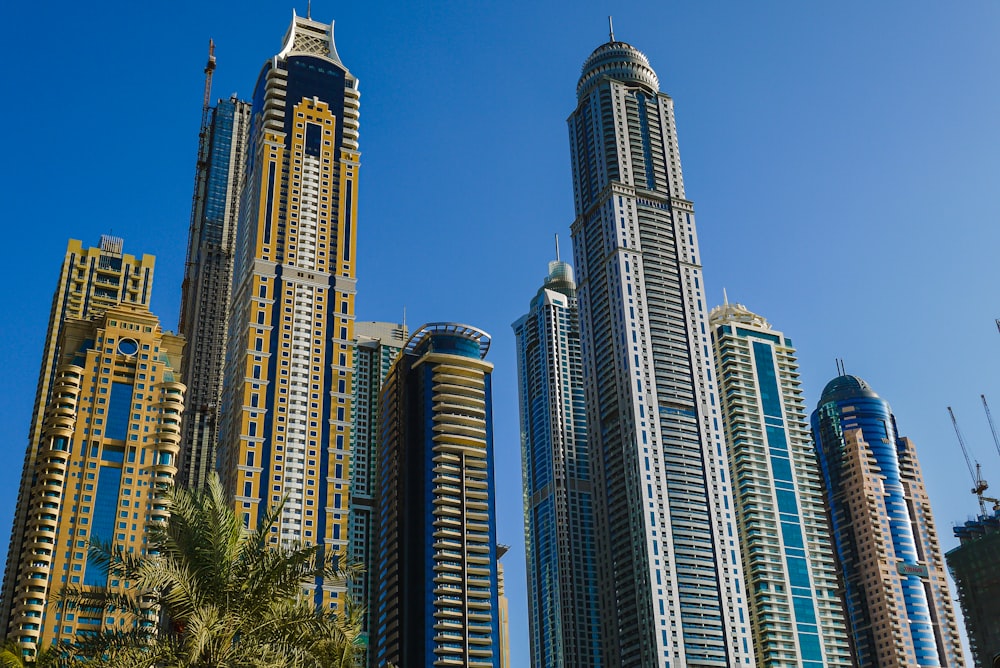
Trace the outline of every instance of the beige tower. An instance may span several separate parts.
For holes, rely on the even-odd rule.
[[[251,528],[272,505],[285,501],[270,541],[273,545],[320,544],[343,556],[348,546],[357,199],[359,84],[342,63],[334,46],[332,26],[294,15],[280,52],[265,62],[255,88],[236,253],[226,361],[221,433],[217,461],[224,483],[235,498],[236,511]],[[335,610],[344,588],[318,582],[311,593],[316,603]]]
[[[105,235],[101,237],[99,246],[87,248],[78,240],[69,241],[52,301],[24,461],[22,477],[14,518],[4,577],[3,593],[0,602],[0,632],[9,627],[14,588],[19,573],[32,477],[36,454],[42,443],[45,412],[50,396],[64,323],[67,319],[87,319],[119,304],[148,305],[153,282],[154,257],[150,255],[134,256],[123,253],[123,239]]]
[[[88,320],[66,320],[58,343],[49,402],[43,412],[38,447],[29,479],[23,540],[19,547],[19,567],[10,583],[13,604],[7,633],[27,652],[84,634],[112,628],[125,632],[143,621],[112,612],[96,615],[79,610],[74,614],[61,610],[58,595],[62,587],[104,587],[124,591],[127,583],[109,577],[105,569],[88,555],[91,542],[113,543],[136,557],[146,554],[146,528],[169,518],[162,496],[173,483],[179,449],[184,387],[177,379],[184,340],[161,330],[158,319],[143,306],[122,304]]]

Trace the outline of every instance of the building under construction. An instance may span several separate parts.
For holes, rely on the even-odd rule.
[[[178,477],[180,484],[195,488],[202,486],[209,472],[215,469],[215,453],[219,430],[219,416],[234,257],[234,248],[250,116],[250,105],[232,96],[229,100],[220,99],[214,108],[209,106],[212,74],[215,68],[214,49],[210,45],[210,55],[205,69],[206,77],[191,221],[178,330],[189,340],[182,370],[183,381],[189,389],[187,407],[183,420],[183,438]]]
[[[990,514],[981,516],[953,529],[962,544],[946,554],[946,560],[956,583],[970,645],[974,659],[974,665],[981,667],[1000,666],[1000,566],[1000,509],[996,509]]]

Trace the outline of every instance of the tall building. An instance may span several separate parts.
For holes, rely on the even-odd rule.
[[[373,666],[495,666],[500,659],[500,644],[491,393],[492,364],[484,360],[491,337],[476,328],[454,323],[431,323],[413,333],[385,382],[381,402],[375,558],[372,658]]]
[[[223,421],[217,465],[247,525],[254,526],[270,506],[286,499],[271,539],[273,544],[321,544],[341,556],[346,554],[348,534],[356,226],[359,98],[358,83],[341,62],[333,42],[333,27],[294,15],[281,51],[264,65],[254,90],[245,182],[241,201],[223,397]],[[313,589],[315,603],[336,609],[342,588],[318,582]]]
[[[823,481],[810,435],[795,353],[791,340],[772,328],[764,318],[728,301],[711,311],[709,318],[729,455],[729,477],[737,491],[734,500],[757,664],[761,668],[822,668],[826,666],[853,666],[823,490]]]
[[[161,330],[158,319],[143,305],[121,304],[87,320],[66,320],[63,325],[53,367],[50,398],[45,409],[28,497],[23,543],[19,547],[21,565],[10,585],[13,602],[7,635],[28,652],[103,630],[129,631],[136,624],[153,625],[156,620],[137,620],[119,611],[90,612],[81,608],[69,613],[61,607],[58,595],[62,587],[96,585],[124,593],[129,584],[108,575],[106,568],[89,554],[90,541],[113,542],[130,554],[146,554],[146,528],[169,518],[163,495],[172,485],[180,446],[180,426],[184,387],[177,377],[184,340]]]
[[[179,471],[179,484],[200,489],[215,466],[215,453],[218,439],[226,340],[231,290],[236,232],[246,156],[251,106],[234,96],[227,100],[219,100],[214,108],[204,106],[200,133],[193,202],[178,329],[188,342],[181,372],[183,381],[188,388]],[[211,51],[206,72],[206,106],[208,101],[215,61]]]
[[[889,404],[878,396],[863,379],[843,374],[828,383],[812,416],[812,429],[825,484],[833,537],[842,579],[850,637],[860,666],[925,666],[958,667],[963,665],[962,650],[945,574],[945,566],[915,450],[911,440],[900,436]]]
[[[43,443],[43,426],[55,376],[64,324],[69,319],[88,319],[118,304],[148,305],[152,288],[155,258],[151,255],[135,256],[123,253],[123,240],[103,234],[98,247],[85,248],[79,240],[69,241],[52,301],[29,431],[21,481],[6,563],[0,607],[0,631],[9,628],[15,583],[20,577],[22,552],[35,472],[35,458]]]
[[[613,36],[586,59],[577,86],[577,107],[568,118],[576,216],[572,228],[579,301],[590,458],[595,478],[595,518],[598,552],[598,591],[604,664],[627,666],[753,666],[754,657],[733,514],[715,376],[709,346],[703,283],[692,203],[685,196],[672,99],[659,90],[659,82],[645,55]]]
[[[537,668],[571,666],[583,668],[602,665],[596,588],[597,576],[592,485],[588,452],[585,400],[576,286],[570,264],[557,260],[549,263],[549,273],[530,305],[529,312],[513,324],[517,342],[528,591],[531,640],[531,665]]]
[[[960,546],[953,549],[946,554],[946,560],[956,584],[975,666],[987,668],[1000,666],[1000,566],[1000,508],[994,508],[992,514],[985,514],[954,528],[955,535],[960,541]]]
[[[349,537],[351,562],[364,565],[364,571],[350,586],[350,592],[354,600],[366,606],[364,632],[368,634],[370,627],[371,593],[374,568],[371,546],[374,539],[375,491],[377,487],[377,459],[379,432],[379,401],[384,380],[407,340],[407,329],[405,324],[378,322],[356,322],[355,327],[355,343],[353,355],[354,378],[352,408],[350,527]]]

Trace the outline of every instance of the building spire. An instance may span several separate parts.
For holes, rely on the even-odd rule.
[[[724,303],[725,307],[729,305],[727,292],[725,287],[723,289]]]
[[[555,235],[555,258],[557,262],[560,261],[559,240],[557,232]]]
[[[609,30],[610,42],[614,42],[615,40],[614,32],[613,27],[613,18],[610,14],[608,18],[609,22]]]
[[[307,0],[307,19],[311,19],[311,0]]]

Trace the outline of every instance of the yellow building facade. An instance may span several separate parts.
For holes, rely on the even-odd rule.
[[[172,486],[180,444],[180,421],[185,387],[177,380],[183,345],[182,338],[162,331],[157,318],[144,306],[120,304],[89,320],[68,320],[63,325],[48,403],[44,411],[28,500],[19,570],[12,586],[12,608],[8,634],[29,653],[37,647],[72,641],[78,634],[113,628],[126,630],[138,621],[109,612],[102,615],[62,608],[58,596],[63,587],[124,589],[128,583],[108,577],[106,570],[88,555],[91,541],[110,543],[135,556],[147,553],[146,530],[152,524],[167,521],[168,511],[162,494]]]
[[[252,107],[250,146],[236,260],[218,465],[225,484],[235,497],[236,510],[252,528],[271,506],[285,504],[270,540],[275,545],[322,543],[341,556],[346,553],[348,536],[356,220],[359,155],[357,150],[359,94],[356,80],[341,63],[333,42],[332,26],[294,15],[281,52],[265,64],[257,83]],[[319,604],[336,609],[343,588],[317,582],[310,593]]]
[[[35,460],[43,440],[43,424],[55,376],[64,324],[67,320],[91,318],[119,304],[148,305],[153,283],[155,257],[147,254],[137,256],[123,253],[123,239],[103,235],[98,246],[87,247],[79,240],[70,240],[62,263],[51,306],[24,460],[22,478],[12,528],[0,602],[0,632],[9,629],[15,588],[22,566],[20,561],[23,550]]]

